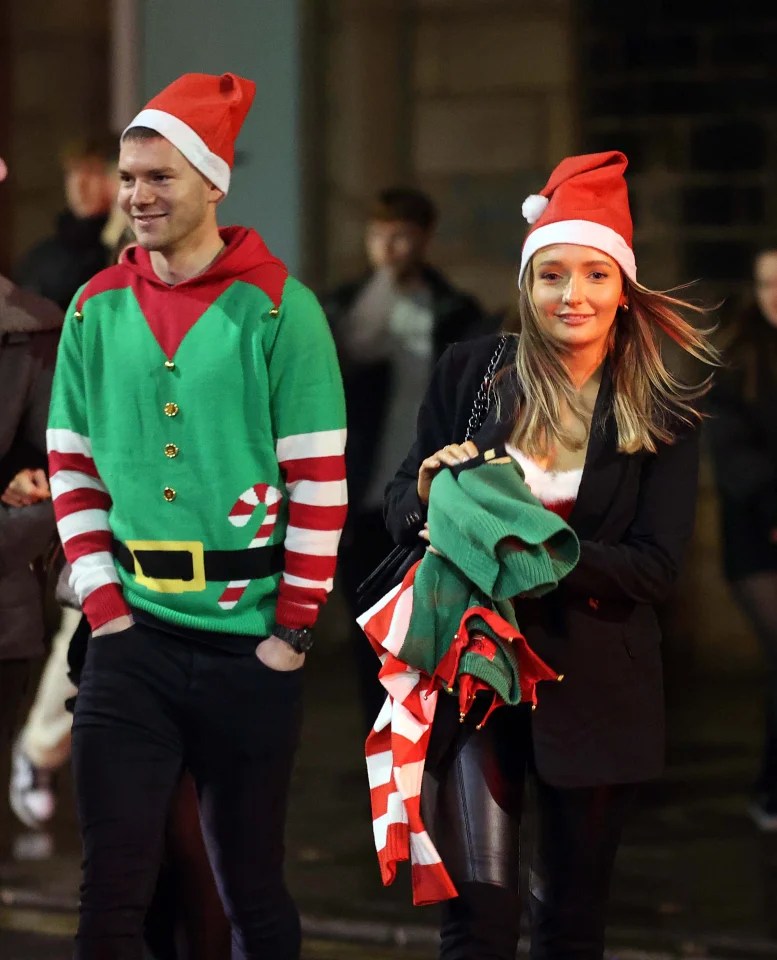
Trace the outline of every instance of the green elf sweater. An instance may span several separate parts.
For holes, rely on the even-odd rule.
[[[290,275],[254,231],[234,226],[221,231],[226,250],[204,274],[170,287],[156,277],[146,251],[132,246],[117,265],[99,273],[78,292],[67,314],[57,360],[48,428],[51,485],[59,533],[72,569],[72,582],[93,629],[135,607],[174,625],[230,634],[269,635],[276,623],[291,627],[313,626],[331,587],[347,499],[344,468],[345,414],[340,372],[327,322],[314,295]]]

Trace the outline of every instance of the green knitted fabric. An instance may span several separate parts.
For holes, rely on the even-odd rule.
[[[429,504],[428,521],[432,544],[457,568],[492,599],[507,599],[518,595],[539,596],[556,587],[559,581],[571,571],[579,559],[579,544],[573,531],[561,517],[545,508],[526,485],[520,465],[512,459],[508,462],[486,462],[474,468],[462,470],[456,475],[448,470],[442,471],[433,481]],[[503,543],[508,537],[515,537],[523,543],[523,551],[510,551]]]
[[[447,652],[459,628],[462,617],[467,610],[478,607],[484,607],[495,610],[518,631],[512,606],[509,601],[492,601],[485,593],[474,586],[467,576],[442,557],[428,551],[417,570],[413,586],[413,609],[407,633],[398,658],[431,676]],[[502,643],[482,618],[472,618],[479,629],[497,642],[500,651],[494,661],[486,660],[476,654],[464,653],[460,666],[494,687],[507,703],[519,703],[520,695],[515,656],[507,643]]]
[[[413,584],[413,610],[399,659],[431,675],[449,650],[466,611],[478,606],[494,611],[518,631],[511,599],[516,596],[540,596],[551,590],[573,569],[579,558],[579,543],[574,532],[561,517],[545,508],[526,486],[520,466],[513,462],[486,462],[455,474],[445,469],[433,481],[429,504],[429,527],[432,544],[440,555],[428,550],[418,567]],[[516,660],[512,649],[483,620],[479,630],[496,641],[499,651],[492,661],[470,651],[463,654],[459,671],[473,674],[492,686],[507,704],[520,702]],[[521,541],[521,549],[515,550],[515,541]]]
[[[482,680],[496,692],[497,696],[507,704],[514,705],[521,701],[519,667],[514,646],[502,636],[496,633],[482,616],[475,614],[468,619],[468,626],[470,633],[477,631],[494,640],[496,647],[496,653],[493,660],[483,656],[479,651],[466,650],[462,655],[458,673],[467,673]],[[493,605],[497,612],[519,633],[512,605],[508,602],[500,602]]]

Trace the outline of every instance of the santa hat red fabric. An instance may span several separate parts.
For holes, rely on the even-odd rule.
[[[567,157],[560,162],[539,194],[527,197],[522,208],[523,215],[532,226],[523,244],[519,276],[519,283],[532,255],[540,249],[554,244],[569,243],[596,248],[614,258],[631,280],[636,280],[636,264],[632,246],[633,231],[624,173],[629,161],[620,150]]]
[[[126,128],[122,136],[133,127],[143,126],[154,130],[168,140],[205,176],[224,193],[228,191],[234,158],[234,144],[255,96],[256,86],[254,82],[229,73],[218,76],[198,73],[189,73],[181,76],[151,99]]]

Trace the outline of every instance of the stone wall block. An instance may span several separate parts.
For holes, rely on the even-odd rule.
[[[521,206],[526,196],[540,187],[546,178],[546,170],[539,168],[535,170],[488,175],[458,175],[454,177],[423,178],[418,184],[433,197],[439,208],[440,216],[434,245],[435,255],[445,260],[463,262],[469,257],[510,265],[517,261],[525,232],[528,226],[521,213]]]
[[[466,261],[437,261],[456,285],[477,297],[487,310],[494,313],[514,304],[516,297],[515,274],[514,265],[507,263],[496,263],[490,260],[479,260],[471,255]]]
[[[401,24],[385,18],[378,33],[371,22],[357,18],[340,24],[332,38],[329,59],[329,82],[327,132],[327,176],[337,188],[356,195],[370,193],[378,186],[394,180],[407,150],[405,143],[408,136],[401,70]]]
[[[571,81],[571,64],[567,52],[568,41],[566,24],[552,19],[525,19],[506,12],[486,17],[454,17],[426,23],[420,32],[416,55],[417,61],[416,81],[420,90],[434,89],[435,85],[447,92],[469,94],[480,91],[505,91],[521,87],[529,89],[565,89]]]
[[[682,200],[683,220],[689,224],[708,226],[719,226],[724,228],[733,223],[757,225],[766,222],[765,188],[761,185],[743,186],[736,186],[722,182],[713,186],[688,187],[683,190]]]
[[[455,99],[436,99],[419,102],[415,116],[414,133],[415,152],[414,165],[420,175],[451,173],[493,173],[519,170],[535,164],[538,156],[545,156],[547,129],[540,98],[529,96],[479,97]]]
[[[763,125],[755,119],[749,120],[732,119],[727,121],[711,123],[696,128],[692,133],[690,143],[691,147],[690,162],[693,169],[708,171],[747,171],[763,169],[766,164],[769,136]]]
[[[28,33],[47,34],[63,42],[80,44],[85,38],[100,38],[105,36],[109,22],[110,4],[104,0],[66,0],[66,2],[51,2],[51,0],[22,0],[12,3],[14,30]]]
[[[418,25],[413,52],[413,81],[415,90],[421,95],[438,95],[450,92],[447,85],[445,25],[439,17],[427,17],[421,19]]]
[[[351,277],[365,270],[364,235],[366,205],[336,194],[330,193],[326,213],[326,232],[330,240],[328,248],[329,269],[332,275],[339,278]]]
[[[742,25],[729,23],[722,30],[714,32],[709,41],[709,54],[712,63],[726,65],[743,65],[754,66],[758,65],[773,68],[775,55],[777,48],[777,23],[754,26],[746,23]]]

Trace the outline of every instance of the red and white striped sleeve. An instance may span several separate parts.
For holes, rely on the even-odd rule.
[[[291,628],[310,627],[315,624],[319,612],[332,588],[339,542],[347,511],[347,491],[344,453],[346,434],[345,428],[286,436],[277,442],[277,456],[289,494],[288,521],[285,537],[285,558],[276,611],[276,620],[279,625]]]
[[[55,369],[47,432],[50,483],[58,530],[66,557],[72,568],[71,583],[93,630],[110,620],[129,614],[113,559],[111,534],[108,516],[112,501],[93,460],[85,396],[85,374],[82,343],[82,324],[77,307],[83,294],[83,287],[75,296],[68,311],[59,344]]]
[[[129,608],[124,600],[112,554],[112,537],[108,520],[111,499],[94,463],[89,438],[67,429],[50,428],[47,433],[51,490],[58,530],[66,557],[72,568],[71,584],[93,629],[110,620],[129,613]]]

